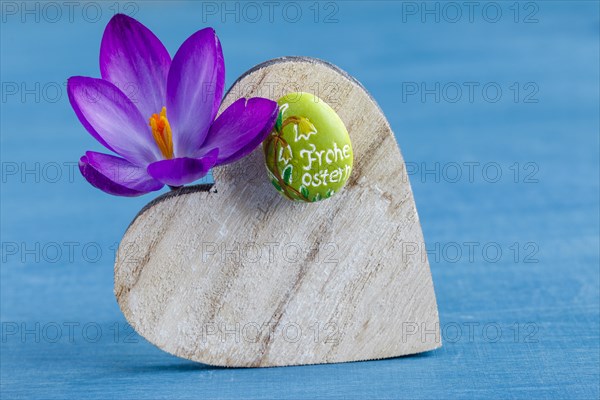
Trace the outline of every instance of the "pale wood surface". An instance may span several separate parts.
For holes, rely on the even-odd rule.
[[[194,187],[162,196],[144,209],[129,227],[120,245],[115,266],[115,293],[120,307],[130,324],[149,341],[169,353],[208,364],[226,366],[271,366],[339,362],[383,358],[416,353],[434,349],[441,345],[436,302],[426,254],[402,251],[412,244],[422,247],[423,237],[404,163],[390,127],[378,106],[358,83],[330,64],[311,59],[287,58],[268,62],[251,70],[235,83],[225,98],[222,109],[240,97],[264,96],[274,99],[293,90],[313,92],[333,107],[345,123],[352,140],[355,158],[352,175],[346,187],[331,199],[312,204],[294,203],[281,197],[267,180],[261,148],[237,163],[214,169],[215,186],[208,192],[205,187]]]

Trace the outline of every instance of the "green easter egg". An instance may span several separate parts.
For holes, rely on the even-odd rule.
[[[313,202],[328,198],[339,191],[346,183],[352,171],[353,153],[350,138],[344,124],[335,111],[321,99],[310,93],[299,92],[287,94],[278,100],[279,113],[275,128],[263,143],[266,164],[270,180],[275,188],[288,199],[296,201]]]

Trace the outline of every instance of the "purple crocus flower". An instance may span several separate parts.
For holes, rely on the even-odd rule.
[[[80,121],[93,137],[120,157],[89,151],[79,160],[81,174],[94,186],[110,194],[124,196],[136,196],[161,189],[165,184],[174,187],[192,182],[206,175],[211,167],[235,161],[247,155],[261,143],[273,128],[278,112],[277,103],[263,98],[238,99],[215,120],[223,96],[225,70],[221,45],[213,29],[207,28],[196,32],[185,41],[172,59],[164,46],[152,32],[139,22],[119,13],[110,20],[103,35],[100,52],[100,68],[102,79],[77,76],[68,79],[68,94],[70,102]]]

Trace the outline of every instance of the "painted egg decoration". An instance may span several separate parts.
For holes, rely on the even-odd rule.
[[[343,122],[334,110],[325,102],[313,94],[304,92],[288,93],[278,100],[279,114],[274,129],[263,143],[266,165],[271,182],[280,194],[292,201],[313,202],[329,198],[342,189],[352,172],[353,152],[349,135]]]

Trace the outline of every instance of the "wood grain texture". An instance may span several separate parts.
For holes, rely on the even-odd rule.
[[[221,110],[240,97],[262,96],[276,99],[286,93],[299,90],[313,92],[334,108],[346,125],[354,147],[354,168],[347,186],[331,199],[311,204],[289,202],[276,192],[266,177],[262,150],[258,149],[243,160],[214,170],[215,185],[209,190],[205,187],[191,187],[162,196],[143,209],[127,230],[119,248],[115,265],[115,294],[126,319],[145,338],[163,350],[184,358],[220,366],[273,366],[341,362],[391,357],[433,350],[441,345],[436,301],[426,254],[405,251],[410,244],[423,244],[422,232],[403,160],[391,129],[380,109],[360,84],[332,65],[317,60],[304,58],[283,58],[254,67],[234,84],[225,98]]]

